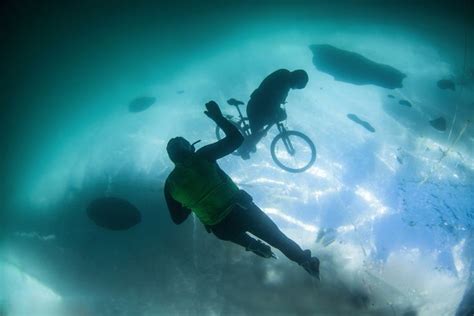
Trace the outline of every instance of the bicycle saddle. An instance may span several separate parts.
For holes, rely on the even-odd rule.
[[[227,103],[230,105],[236,106],[241,105],[245,104],[244,103],[244,102],[237,100],[233,98],[229,98],[231,99],[227,100]]]

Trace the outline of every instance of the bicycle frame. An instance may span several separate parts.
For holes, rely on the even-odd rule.
[[[281,168],[289,172],[296,173],[303,172],[312,166],[316,158],[316,149],[314,144],[308,136],[298,131],[288,130],[285,125],[286,117],[273,124],[269,124],[257,133],[262,133],[263,138],[269,130],[276,124],[278,131],[277,135],[273,139],[270,145],[270,151],[273,161]],[[226,118],[230,120],[239,130],[243,135],[245,139],[252,135],[248,117],[245,117],[242,113],[239,106],[242,102],[231,98],[227,103],[234,106],[237,108],[238,116],[226,115]],[[292,162],[296,162],[301,158],[295,157],[302,152],[309,152],[310,154],[309,159],[304,159],[304,165],[297,166],[293,166]],[[285,148],[286,156],[279,156],[278,146],[279,142],[283,143],[283,147]],[[215,129],[216,136],[219,140],[222,139],[221,130],[218,124]],[[287,164],[288,160],[288,155],[295,158],[290,164]],[[237,151],[236,151],[234,155],[243,155]],[[301,145],[304,146],[303,151]],[[294,143],[294,138],[297,143]]]
[[[239,115],[239,119],[240,120],[235,123],[240,123],[241,122],[244,128],[243,130],[245,135],[243,136],[250,136],[251,134],[250,129],[251,131],[249,124],[245,121],[249,119],[248,118],[243,116],[239,105],[233,105],[235,106],[237,110]],[[282,121],[276,123],[279,133],[283,133],[287,130],[286,129],[283,124]],[[288,141],[284,144],[290,152],[294,152],[294,149]],[[262,132],[267,133],[268,131],[274,124],[269,124],[264,128]],[[230,119],[234,116],[231,115],[226,116]],[[290,150],[287,145],[286,145],[287,142],[288,142],[289,144]]]

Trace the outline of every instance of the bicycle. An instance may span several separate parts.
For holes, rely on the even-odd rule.
[[[274,138],[271,143],[270,149],[272,158],[276,165],[288,172],[297,173],[304,172],[313,165],[316,159],[316,147],[309,137],[299,131],[287,130],[283,123],[286,118],[284,118],[275,124],[279,132]],[[237,119],[231,115],[224,115],[228,120],[237,127],[245,139],[251,135],[249,119],[243,116],[239,106],[244,104],[244,102],[231,98],[226,102],[230,105],[235,106],[239,115]],[[222,139],[224,135],[219,126],[216,126],[215,133],[218,140]],[[274,125],[269,123],[262,132],[265,133]],[[232,154],[241,156],[239,149]]]

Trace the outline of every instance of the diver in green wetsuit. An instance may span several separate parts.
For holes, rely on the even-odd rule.
[[[228,120],[224,118],[217,103],[211,101],[206,104],[205,114],[215,122],[224,132],[227,136],[219,141],[203,147],[196,151],[193,144],[181,137],[172,138],[167,145],[167,152],[175,167],[168,177],[165,183],[164,192],[168,208],[172,219],[175,224],[182,224],[193,211],[205,226],[207,230],[222,240],[230,241],[242,246],[247,250],[265,258],[275,257],[269,245],[250,236],[248,232],[259,238],[278,249],[290,259],[300,265],[313,276],[319,279],[319,261],[317,257],[312,257],[310,250],[302,250],[297,244],[282,233],[276,225],[258,206],[254,204],[250,195],[244,191],[239,189],[229,176],[218,166],[216,160],[232,153],[243,143],[243,137],[237,129]]]

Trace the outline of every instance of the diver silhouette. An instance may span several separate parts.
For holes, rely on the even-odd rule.
[[[221,158],[230,154],[242,144],[244,138],[237,128],[233,125],[223,116],[217,102],[211,101],[206,104],[205,114],[217,124],[224,132],[226,136],[217,142],[204,146],[196,151],[193,145],[181,136],[170,139],[167,145],[167,150],[170,160],[176,165],[165,181],[164,192],[167,205],[172,219],[175,224],[181,224],[193,212],[205,226],[207,231],[214,234],[217,238],[235,243],[264,258],[276,258],[269,245],[279,249],[286,257],[302,266],[311,275],[319,279],[319,258],[311,256],[310,250],[303,250],[292,240],[279,230],[277,226],[253,201],[252,197],[246,192],[240,189],[232,180],[218,165],[216,161]],[[268,245],[250,236],[248,232],[268,243]]]
[[[286,103],[286,99],[291,89],[302,89],[307,85],[308,79],[308,75],[305,70],[300,69],[292,71],[285,69],[279,69],[267,76],[261,83],[257,89],[253,91],[247,104],[247,114],[252,134],[247,138],[239,151],[243,153],[242,158],[246,159],[250,158],[248,152],[256,152],[256,145],[265,135],[264,127],[267,125],[272,125],[287,118],[286,111],[280,106]]]

